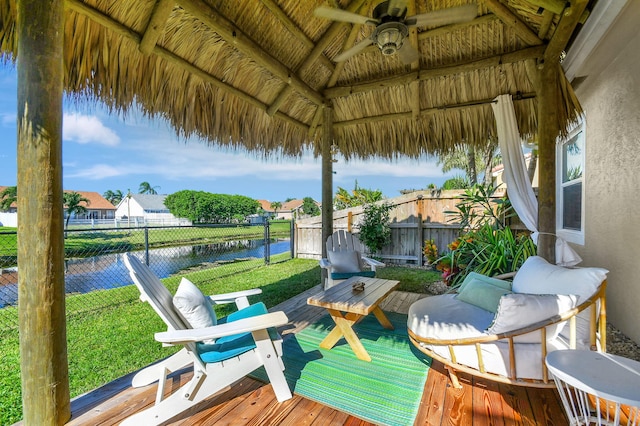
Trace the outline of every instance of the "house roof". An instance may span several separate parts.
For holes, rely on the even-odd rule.
[[[169,209],[165,206],[164,201],[167,195],[165,194],[162,195],[158,194],[131,194],[131,199],[135,200],[145,211],[169,211]],[[126,195],[123,200],[126,200]]]
[[[87,205],[83,202],[80,204],[92,210],[116,210],[116,207],[103,197],[97,192],[88,191],[84,191],[64,190],[64,192],[77,192],[83,197],[89,200],[91,202]]]
[[[64,192],[75,192],[79,193],[82,197],[88,199],[90,202],[88,206],[84,201],[80,204],[93,210],[116,210],[116,207],[103,197],[98,192],[88,191],[64,190]],[[0,186],[0,192],[4,191],[8,186]],[[17,208],[17,203],[13,202],[11,207]]]
[[[223,2],[211,0],[177,0],[165,3],[154,0],[66,0],[65,5],[64,85],[67,93],[104,102],[109,108],[124,113],[137,104],[147,115],[166,117],[180,136],[198,136],[212,144],[233,148],[243,147],[259,155],[301,155],[307,148],[319,155],[323,144],[323,122],[332,130],[332,143],[343,156],[392,158],[450,151],[463,141],[481,146],[497,134],[490,101],[505,92],[513,95],[516,119],[524,137],[537,133],[537,101],[533,84],[536,67],[550,66],[559,76],[559,90],[552,117],[564,132],[582,111],[557,62],[591,1],[527,0],[406,0],[392,3],[410,5],[409,16],[477,3],[477,16],[471,21],[435,27],[412,27],[405,42],[419,50],[419,60],[405,65],[397,55],[384,56],[375,45],[340,63],[336,55],[371,36],[374,26],[337,22],[314,16],[314,9],[328,3],[324,0],[240,0]],[[0,45],[4,56],[16,61],[18,36],[15,6],[0,8]],[[330,4],[370,18],[379,0],[339,0]]]

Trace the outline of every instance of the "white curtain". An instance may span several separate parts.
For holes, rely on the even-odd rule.
[[[499,95],[492,104],[497,126],[498,140],[504,163],[503,179],[508,189],[508,196],[516,212],[525,226],[533,233],[532,237],[537,243],[538,232],[537,228],[538,218],[538,203],[530,183],[522,149],[522,144],[517,125],[511,95]],[[556,261],[557,265],[570,266],[575,265],[583,260],[562,238],[556,237]]]

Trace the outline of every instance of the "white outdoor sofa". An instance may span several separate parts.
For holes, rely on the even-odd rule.
[[[599,268],[566,268],[550,264],[540,257],[533,256],[527,259],[513,278],[513,282],[472,273],[466,277],[457,294],[446,294],[424,298],[411,305],[408,315],[408,332],[411,342],[422,352],[444,363],[449,372],[453,386],[460,387],[456,373],[460,371],[499,382],[534,387],[555,387],[549,376],[544,360],[548,352],[565,349],[577,349],[606,350],[606,321],[605,294],[607,270]]]

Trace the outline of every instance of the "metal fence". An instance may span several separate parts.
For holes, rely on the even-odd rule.
[[[216,268],[216,279],[252,269],[271,261],[272,257],[281,260],[290,259],[293,253],[292,224],[288,222],[270,222],[258,225],[155,227],[110,229],[68,230],[65,234],[65,287],[67,295],[67,311],[75,313],[82,312],[82,307],[69,308],[75,294],[89,294],[90,300],[84,297],[82,303],[89,311],[122,303],[122,293],[115,299],[112,292],[106,290],[127,286],[132,283],[122,259],[122,253],[133,252],[161,278],[173,275],[180,275],[194,270]],[[15,231],[0,231],[0,330],[17,328],[18,279],[19,269],[17,262],[17,235]],[[138,297],[137,291],[130,291],[132,300]]]

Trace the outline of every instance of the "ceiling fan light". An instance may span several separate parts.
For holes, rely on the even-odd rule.
[[[395,54],[402,45],[405,38],[409,33],[404,25],[393,22],[382,24],[376,29],[375,38],[376,43],[383,54],[388,56]]]

